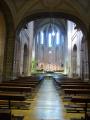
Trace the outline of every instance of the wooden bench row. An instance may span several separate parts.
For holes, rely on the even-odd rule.
[[[28,98],[26,97],[31,96],[32,92],[38,87],[36,86],[39,86],[41,82],[41,80],[37,80],[36,77],[27,77],[23,78],[25,77],[21,78],[21,77],[15,80],[5,81],[1,83],[0,84],[0,102],[1,100],[5,101],[0,103],[2,109],[3,107],[4,109],[4,102],[6,106],[5,105],[5,110],[7,110],[7,112],[1,112],[0,113],[0,120],[3,119],[1,120],[6,120],[6,118],[4,116],[6,115],[8,117],[7,120],[11,120],[12,118],[11,109],[12,107],[10,106],[15,105],[19,107],[20,102],[21,103],[20,101],[23,101],[22,105],[24,108],[25,103],[24,105],[25,102],[24,101]],[[5,100],[8,101],[8,111],[7,108],[7,103],[6,105],[7,101],[6,103]],[[13,104],[12,102],[13,100]],[[1,110],[3,111],[3,109]],[[9,110],[9,114],[8,112]],[[23,120],[23,117],[22,118]]]
[[[69,113],[80,113],[78,112],[86,114],[85,115],[85,116],[84,120],[89,120],[90,118],[89,116],[90,115],[90,106],[89,108],[88,104],[90,104],[90,84],[89,82],[85,82],[79,79],[68,79],[66,80],[60,80],[62,81],[58,80],[54,80],[54,82],[56,86],[56,88],[58,87],[59,89],[57,90],[62,92],[60,93],[62,93],[64,97],[63,98],[65,99],[62,99],[70,102],[68,103],[72,103],[66,106],[65,104],[66,111]],[[81,104],[81,103],[85,105],[84,106],[82,105]],[[88,116],[87,112],[88,114],[89,112],[89,114]]]

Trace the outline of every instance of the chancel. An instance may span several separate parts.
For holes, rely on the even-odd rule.
[[[64,29],[64,27],[61,22],[57,19],[53,18],[50,18],[46,19],[40,20],[40,22],[44,22],[47,21],[47,24],[45,24],[38,30],[37,30],[35,34],[36,34],[35,39],[35,53],[36,55],[35,60],[37,61],[38,65],[38,69],[43,69],[44,72],[45,71],[64,71],[64,68],[62,68],[62,63],[64,66],[64,60],[65,60],[63,55],[64,53],[64,49],[61,49],[65,47],[65,44],[67,40],[65,40],[66,32]],[[53,23],[51,23],[51,21],[49,19],[53,20]],[[38,26],[39,28],[39,23]],[[65,22],[64,20],[63,22]],[[42,67],[43,65],[43,68]]]
[[[90,120],[90,0],[43,0],[0,0],[0,120]]]

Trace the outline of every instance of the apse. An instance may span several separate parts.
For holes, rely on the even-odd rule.
[[[37,57],[36,58],[38,64],[37,69],[40,70],[40,69],[44,71],[64,71],[64,55],[65,41],[66,43],[65,36],[65,32],[64,27],[62,23],[66,22],[63,20],[61,21],[57,19],[53,18],[49,18],[47,19],[43,19],[42,21],[44,22],[43,25],[40,26],[39,29],[36,30],[35,37],[35,45],[36,43],[35,49],[35,53]]]

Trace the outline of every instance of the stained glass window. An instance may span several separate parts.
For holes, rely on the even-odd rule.
[[[59,45],[60,41],[59,32],[57,32],[56,35],[56,45]]]
[[[44,44],[44,34],[41,30],[41,44]]]
[[[53,34],[49,33],[49,38],[48,42],[49,40],[48,44],[49,42],[49,47],[52,47],[52,35]]]

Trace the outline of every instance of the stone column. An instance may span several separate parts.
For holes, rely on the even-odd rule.
[[[4,53],[5,45],[6,33],[6,29],[4,17],[1,11],[0,12],[0,83],[2,81],[3,67]]]
[[[90,80],[90,24],[89,27],[87,35],[87,40],[88,52],[88,63],[89,75],[89,82]]]
[[[34,33],[34,22],[33,21],[28,24],[29,32],[29,36],[30,34],[29,39],[30,39],[29,42],[29,64],[28,71],[28,75],[31,75],[31,71],[32,63],[32,50],[34,39],[33,37]]]
[[[14,34],[13,30],[11,31],[7,31],[10,33],[7,33],[6,43],[5,48],[4,60],[4,64],[3,77],[3,81],[6,80],[12,79],[13,77],[13,67],[14,53],[14,47],[15,43],[14,45],[15,40],[15,36],[12,34]]]

